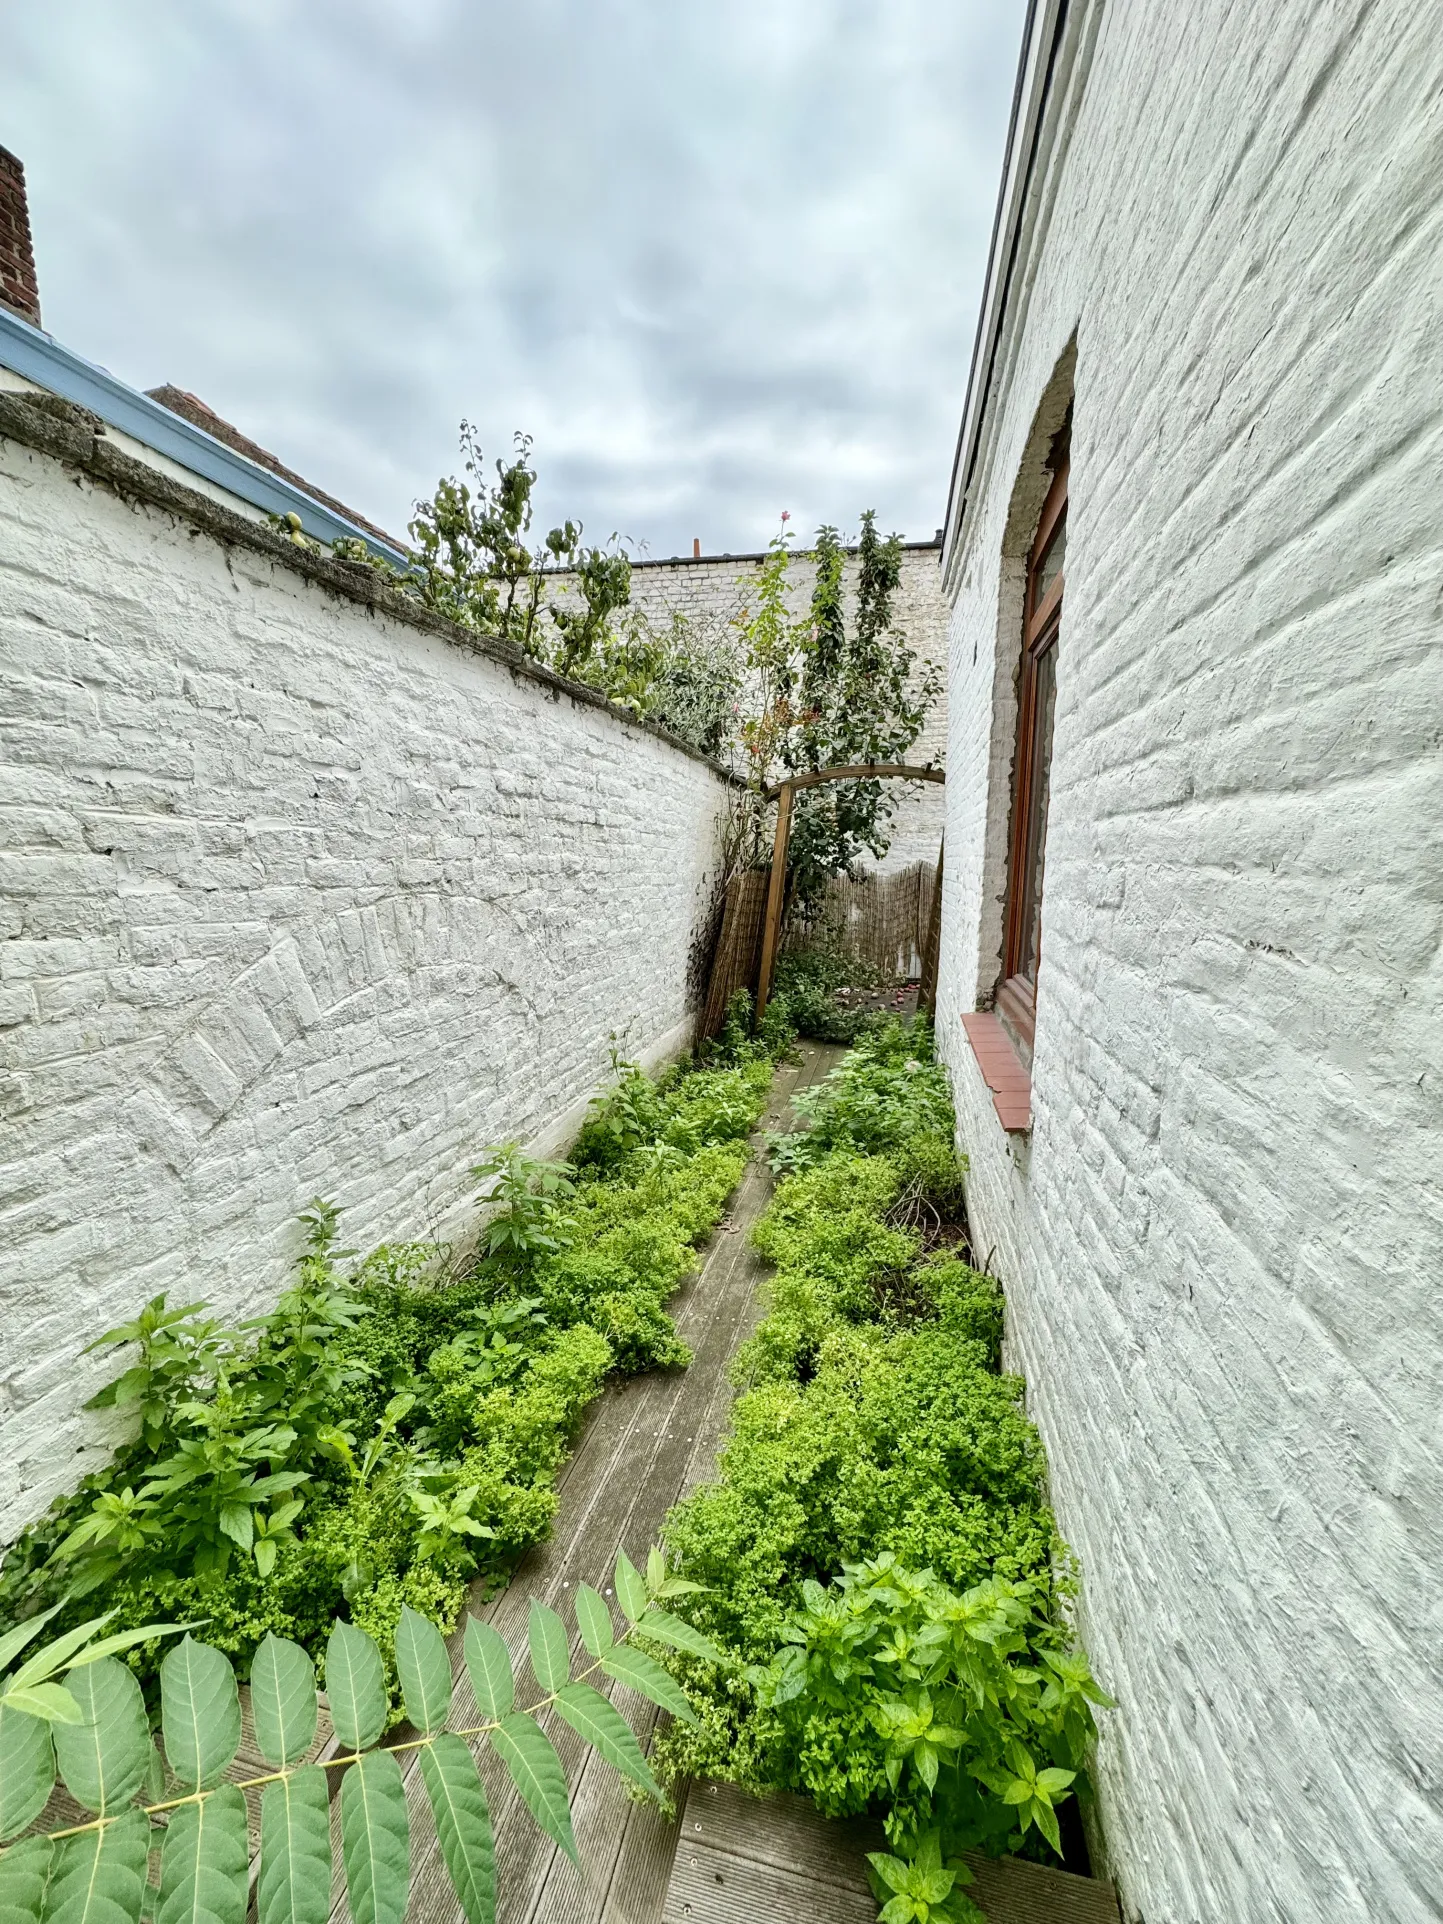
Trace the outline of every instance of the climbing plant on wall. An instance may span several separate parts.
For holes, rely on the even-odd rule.
[[[820,527],[813,550],[814,578],[809,605],[800,617],[792,613],[786,593],[792,552],[788,516],[770,545],[751,605],[740,624],[747,655],[747,710],[740,729],[752,794],[746,841],[750,860],[761,861],[766,844],[761,793],[781,776],[842,765],[903,760],[939,691],[939,670],[928,662],[919,674],[916,655],[896,626],[895,597],[900,579],[902,539],[878,535],[874,510],[862,514],[854,595],[843,592],[847,551],[835,526]],[[895,797],[881,781],[833,783],[798,793],[791,834],[789,882],[804,915],[816,906],[829,879],[848,873],[864,851],[883,856]]]

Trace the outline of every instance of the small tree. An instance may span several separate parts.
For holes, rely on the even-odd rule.
[[[878,536],[874,510],[861,515],[856,595],[849,622],[844,589],[846,554],[836,527],[820,527],[813,552],[814,582],[808,613],[794,618],[785,599],[791,551],[785,517],[763,565],[755,605],[742,622],[750,682],[750,711],[741,731],[755,800],[749,819],[750,858],[759,862],[763,853],[761,790],[781,776],[842,765],[900,760],[914,743],[939,686],[939,671],[930,663],[918,678],[915,653],[894,626],[894,596],[900,580],[901,539]],[[823,785],[797,794],[789,852],[789,879],[794,899],[806,914],[814,910],[829,880],[850,872],[862,852],[885,855],[894,798],[882,781],[863,781]]]

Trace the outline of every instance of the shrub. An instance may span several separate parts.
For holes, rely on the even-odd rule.
[[[1046,1501],[1044,1452],[1021,1407],[1021,1380],[998,1373],[1004,1311],[999,1287],[952,1251],[927,1246],[960,1209],[963,1169],[952,1146],[951,1106],[924,1027],[890,1021],[876,1026],[805,1106],[805,1131],[773,1142],[782,1181],[752,1240],[772,1265],[764,1318],[737,1358],[738,1399],[716,1478],[671,1512],[665,1535],[686,1576],[704,1586],[684,1611],[731,1656],[731,1667],[702,1678],[678,1655],[676,1673],[697,1684],[698,1726],[666,1732],[660,1750],[668,1772],[722,1775],[756,1790],[804,1790],[829,1814],[881,1810],[895,1851],[872,1859],[878,1892],[908,1916],[906,1891],[934,1891],[937,1918],[975,1916],[960,1893],[959,1849],[1060,1847],[1055,1809],[1082,1775],[1097,1690],[1062,1621],[1070,1568]]]
[[[208,1618],[214,1642],[245,1669],[258,1640],[271,1631],[317,1651],[338,1609],[373,1630],[384,1649],[405,1606],[448,1625],[475,1570],[498,1577],[551,1526],[556,1472],[582,1413],[611,1371],[683,1366],[690,1358],[665,1309],[741,1175],[771,1066],[751,1057],[736,1065],[648,1077],[618,1060],[616,1086],[591,1109],[582,1168],[537,1163],[507,1144],[476,1168],[495,1210],[468,1262],[436,1243],[387,1244],[349,1268],[332,1205],[310,1206],[296,1283],[261,1323],[229,1331],[191,1305],[169,1310],[162,1298],[99,1342],[135,1344],[135,1360],[97,1400],[134,1414],[136,1439],[28,1531],[7,1555],[0,1579],[0,1622],[58,1603],[60,1629],[111,1606],[120,1625]],[[127,1659],[144,1673],[157,1652],[140,1645]]]

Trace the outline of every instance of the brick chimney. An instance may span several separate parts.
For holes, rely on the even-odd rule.
[[[39,295],[29,223],[23,166],[17,157],[0,146],[0,303],[37,327],[41,322]]]

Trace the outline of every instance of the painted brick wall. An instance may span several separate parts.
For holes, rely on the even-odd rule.
[[[689,969],[713,900],[721,779],[705,764],[639,729],[454,642],[328,592],[284,561],[212,538],[181,516],[120,499],[34,447],[0,440],[0,869],[0,1538],[95,1462],[107,1432],[78,1406],[103,1378],[80,1346],[163,1289],[237,1313],[274,1299],[298,1250],[294,1215],[317,1192],[342,1203],[348,1243],[421,1235],[465,1216],[466,1170],[488,1144],[554,1132],[605,1073],[610,1030],[657,1054],[687,1038]]]
[[[968,520],[953,549],[947,888],[940,1037],[955,1080],[977,1235],[1009,1287],[1009,1340],[1050,1453],[1058,1514],[1084,1565],[1083,1625],[1099,1672],[1120,1701],[1100,1748],[1104,1816],[1128,1916],[1152,1924],[1419,1924],[1443,1915],[1443,1296],[1438,1286],[1443,1200],[1443,336],[1443,42],[1433,15],[1397,0],[1271,7],[1116,0],[1077,9],[1056,82],[1067,102],[1039,148],[1046,195],[1018,259],[1027,311],[1007,325]],[[996,987],[1021,606],[1008,513],[1040,407],[1075,329],[1077,351],[1067,588],[1061,633],[1031,1140],[1003,1138],[959,1025]]]

